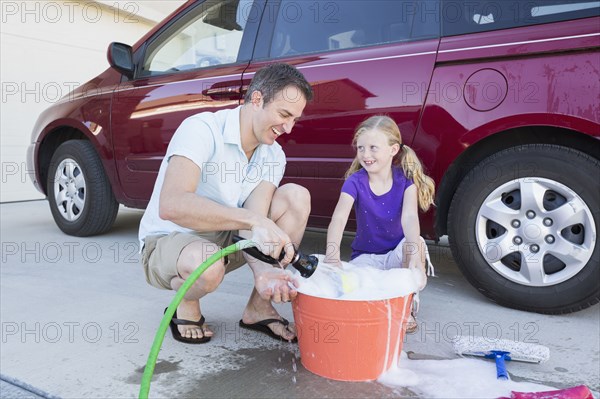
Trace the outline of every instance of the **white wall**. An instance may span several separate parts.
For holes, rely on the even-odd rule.
[[[75,87],[83,84],[107,68],[106,50],[110,42],[116,41],[133,44],[158,22],[182,4],[184,0],[158,1],[1,1],[0,42],[0,79],[1,83],[0,124],[0,157],[1,161],[0,202],[18,201],[43,198],[27,177],[25,154],[30,141],[31,131],[39,113]]]

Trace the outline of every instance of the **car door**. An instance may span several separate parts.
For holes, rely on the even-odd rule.
[[[200,1],[175,18],[144,43],[133,57],[138,60],[134,79],[121,84],[113,95],[111,128],[114,146],[115,162],[123,193],[141,207],[145,207],[151,195],[159,167],[172,135],[185,118],[196,113],[237,107],[241,99],[242,73],[248,66],[264,5],[263,0],[226,0],[222,1]]]
[[[305,109],[304,115],[296,125],[291,135],[284,135],[279,140],[283,147],[288,161],[285,181],[298,183],[308,188],[312,196],[312,214],[309,223],[314,226],[326,227],[339,196],[344,174],[355,154],[351,144],[354,130],[361,121],[374,114],[388,114],[398,123],[405,143],[411,143],[416,130],[435,62],[439,38],[438,1],[372,1],[362,0],[335,2],[329,1],[297,2],[293,0],[268,1],[257,40],[254,59],[244,76],[245,83],[249,82],[252,72],[275,60],[292,64],[302,72],[313,87],[315,98]]]

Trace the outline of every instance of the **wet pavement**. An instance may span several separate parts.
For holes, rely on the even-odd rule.
[[[2,252],[0,283],[0,317],[2,332],[0,370],[5,379],[0,384],[0,398],[39,397],[33,393],[10,384],[7,379],[33,387],[42,395],[68,398],[91,397],[105,398],[137,397],[144,365],[164,310],[173,297],[173,292],[155,289],[146,284],[137,253],[137,230],[142,211],[122,208],[111,232],[99,237],[81,238],[66,236],[55,226],[46,201],[0,204]],[[202,302],[203,313],[216,334],[209,344],[191,346],[175,342],[168,331],[160,353],[150,392],[151,397],[283,397],[322,398],[411,397],[416,395],[404,388],[394,389],[375,382],[343,382],[330,380],[314,375],[302,366],[297,345],[278,342],[256,333],[240,329],[237,324],[252,288],[252,276],[249,268],[242,268],[227,275],[223,284]],[[570,315],[552,316],[529,313],[503,308],[486,299],[467,283],[457,269],[446,246],[431,245],[430,250],[438,277],[431,279],[421,298],[420,331],[407,337],[404,348],[414,358],[455,359],[450,339],[455,333],[496,336],[550,346],[551,360],[541,365],[512,362],[509,370],[513,379],[535,382],[559,388],[585,384],[595,391],[599,390],[600,306],[596,306]],[[307,253],[325,251],[325,237],[322,232],[307,232],[302,248]],[[293,320],[291,305],[276,306],[283,316]],[[352,237],[346,235],[343,242],[348,245]]]

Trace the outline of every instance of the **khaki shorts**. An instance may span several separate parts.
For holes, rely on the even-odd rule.
[[[207,248],[208,251],[214,252],[231,244],[234,231],[223,231],[219,232],[199,233],[191,233],[173,232],[167,235],[153,235],[145,237],[142,253],[142,263],[146,277],[147,282],[152,286],[163,289],[171,289],[171,281],[174,277],[179,276],[177,269],[177,261],[183,249],[191,243],[203,239],[209,241],[206,245],[215,247]],[[226,273],[230,272],[247,263],[240,250],[225,258]]]

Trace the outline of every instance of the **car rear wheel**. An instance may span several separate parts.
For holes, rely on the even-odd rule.
[[[584,153],[556,145],[523,145],[502,151],[484,160],[471,170],[459,186],[452,201],[448,217],[450,244],[456,261],[469,282],[485,295],[502,305],[523,310],[555,314],[573,312],[590,306],[600,300],[600,273],[599,258],[600,246],[597,242],[597,233],[600,229],[600,192],[597,178],[600,173],[600,162]]]
[[[49,204],[55,222],[64,233],[75,236],[89,236],[104,233],[112,227],[118,211],[118,204],[115,199],[101,162],[91,143],[85,140],[72,140],[61,144],[53,155],[48,172],[48,179],[47,183]]]

